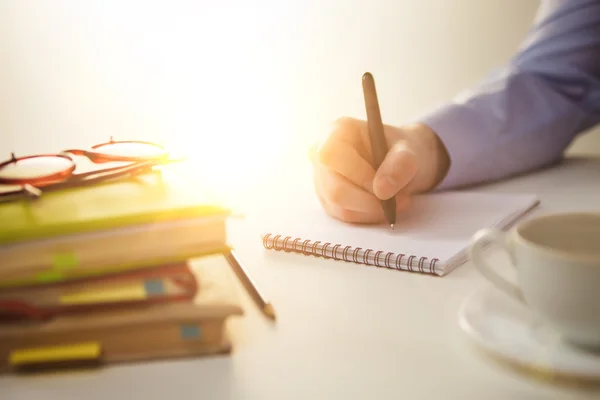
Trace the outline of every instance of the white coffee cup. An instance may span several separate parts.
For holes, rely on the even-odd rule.
[[[531,309],[548,325],[561,334],[565,341],[584,347],[600,348],[600,213],[562,213],[535,217],[520,223],[507,233],[493,229],[481,230],[475,234],[469,252],[470,258],[481,274],[498,288]],[[512,283],[495,272],[486,260],[482,252],[483,248],[488,245],[499,245],[509,254],[512,265],[517,269],[517,283]]]

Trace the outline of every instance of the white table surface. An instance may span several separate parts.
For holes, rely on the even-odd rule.
[[[496,363],[473,347],[457,326],[457,314],[460,304],[470,292],[487,284],[469,264],[463,265],[446,277],[441,278],[381,269],[375,269],[309,257],[264,251],[252,227],[241,220],[231,224],[232,242],[262,289],[274,302],[279,320],[274,324],[261,316],[243,291],[246,315],[231,322],[229,326],[236,347],[230,356],[208,359],[190,359],[109,367],[95,372],[61,374],[36,377],[7,376],[0,379],[0,399],[45,400],[144,399],[333,399],[600,399],[600,391],[589,388],[561,387],[527,378]],[[600,209],[600,159],[568,159],[559,167],[489,186],[490,191],[538,193],[543,203],[539,211]]]

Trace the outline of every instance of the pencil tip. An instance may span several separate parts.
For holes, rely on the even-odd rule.
[[[391,229],[394,230],[395,224],[390,224]]]
[[[271,303],[267,303],[263,308],[264,313],[270,318],[274,320],[276,317],[274,308]]]

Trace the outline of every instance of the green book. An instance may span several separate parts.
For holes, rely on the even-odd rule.
[[[196,182],[192,182],[169,175],[169,179],[155,172],[132,179],[111,182],[97,185],[47,193],[38,199],[25,199],[13,202],[0,203],[0,246],[20,242],[72,234],[119,228],[135,225],[228,214],[229,210],[214,198]]]
[[[0,205],[0,287],[47,283],[184,261],[188,259],[227,250],[226,220],[231,210],[195,181],[183,176],[154,172],[132,179],[115,181],[99,185],[46,193],[37,199],[25,199]]]

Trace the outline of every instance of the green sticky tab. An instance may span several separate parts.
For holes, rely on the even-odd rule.
[[[57,269],[71,268],[75,268],[79,265],[79,261],[75,253],[71,252],[66,252],[64,253],[57,253],[53,255],[53,267]]]
[[[37,277],[37,281],[45,283],[49,283],[59,281],[64,278],[62,272],[55,270],[48,270],[50,271],[45,271],[38,274]]]

